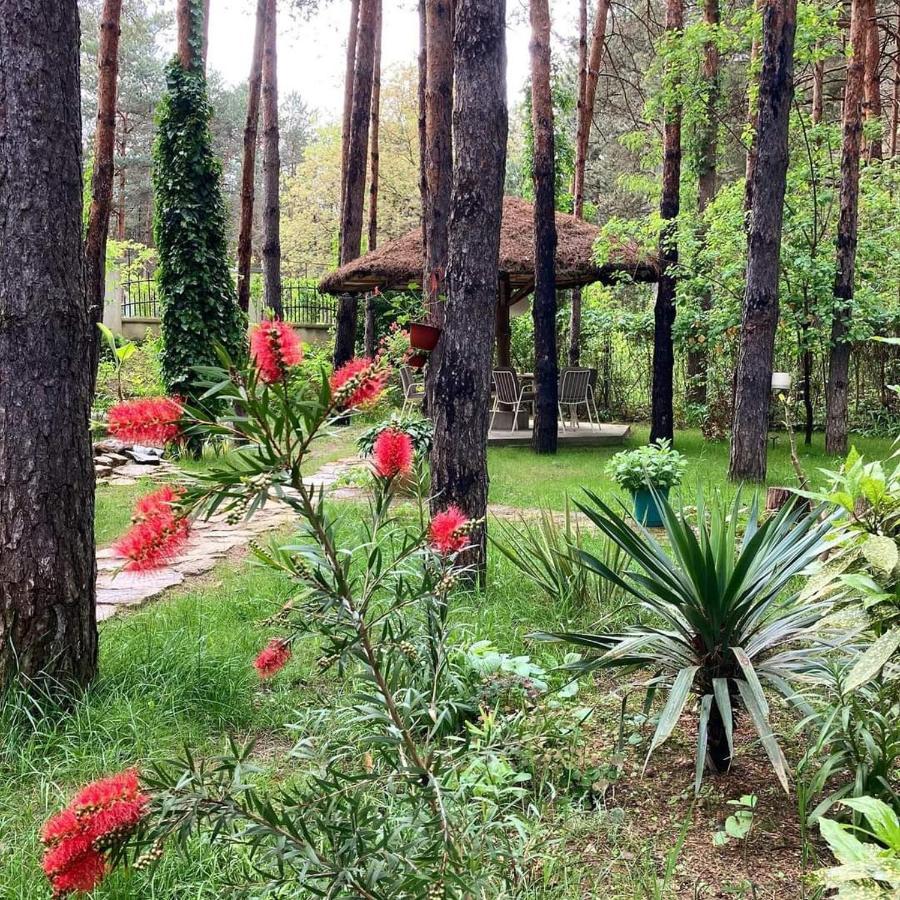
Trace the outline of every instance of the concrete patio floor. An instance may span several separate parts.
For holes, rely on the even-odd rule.
[[[622,424],[606,423],[599,424],[581,423],[578,428],[569,427],[565,429],[560,425],[558,429],[559,446],[581,446],[586,447],[622,444],[630,436],[630,426]],[[531,428],[514,430],[493,430],[489,432],[488,441],[489,446],[530,446],[532,435]]]

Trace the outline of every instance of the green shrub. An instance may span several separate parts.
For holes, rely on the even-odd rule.
[[[651,670],[648,701],[660,687],[669,691],[647,757],[671,735],[692,693],[700,696],[695,788],[699,790],[706,757],[717,771],[728,770],[733,752],[733,730],[737,711],[747,712],[783,788],[788,788],[787,763],[771,729],[765,686],[791,698],[795,692],[792,684],[799,676],[812,674],[826,644],[816,638],[833,604],[827,599],[812,603],[800,598],[797,581],[827,548],[833,520],[788,506],[760,525],[755,501],[741,541],[737,540],[740,495],[730,509],[720,500],[708,510],[701,497],[698,503],[696,531],[684,514],[676,514],[667,502],[661,504],[668,546],[661,546],[645,528],[635,532],[594,494],[587,492],[593,506],[578,505],[605,536],[625,552],[632,567],[623,577],[587,550],[577,551],[576,558],[587,571],[615,584],[636,599],[656,620],[652,626],[635,625],[621,633],[541,633],[539,639],[568,642],[594,651],[590,657],[572,666],[578,672],[599,669]]]
[[[194,400],[202,394],[194,386],[196,366],[215,366],[218,362],[215,347],[220,344],[238,363],[245,355],[246,318],[238,306],[228,263],[225,204],[221,188],[221,166],[213,154],[209,124],[211,113],[204,74],[198,68],[187,72],[175,59],[166,67],[167,91],[159,106],[158,134],[153,154],[153,179],[155,202],[154,234],[159,254],[157,278],[162,305],[162,369],[169,392]],[[197,14],[197,2],[192,11]]]
[[[659,490],[665,490],[676,486],[680,483],[686,469],[686,461],[683,456],[672,448],[668,440],[660,440],[654,444],[618,453],[612,458],[606,470],[608,475],[622,488],[632,493],[650,487]]]

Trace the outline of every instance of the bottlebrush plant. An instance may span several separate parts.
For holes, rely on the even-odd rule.
[[[240,370],[223,354],[220,366],[200,370],[206,397],[232,412],[214,420],[187,408],[179,426],[188,434],[234,447],[178,494],[149,504],[148,521],[175,508],[182,515],[201,517],[217,512],[246,517],[273,499],[288,505],[297,515],[300,533],[287,544],[251,547],[261,563],[290,577],[297,594],[271,621],[278,629],[251,664],[261,679],[277,681],[299,642],[312,638],[323,670],[335,667],[359,687],[352,704],[352,727],[368,749],[354,756],[343,739],[316,748],[329,758],[283,790],[257,789],[252,782],[251,746],[233,744],[217,761],[188,755],[145,774],[143,783],[150,800],[138,834],[130,837],[129,855],[151,860],[160,848],[204,832],[213,841],[234,843],[266,895],[415,898],[496,895],[513,879],[527,828],[513,791],[507,800],[485,804],[465,771],[498,748],[467,746],[465,724],[478,717],[477,705],[465,691],[448,635],[451,595],[466,573],[459,559],[482,525],[454,506],[414,525],[391,510],[397,486],[410,467],[414,448],[408,435],[392,431],[375,450],[372,497],[367,517],[356,511],[345,520],[301,474],[310,446],[333,422],[356,406],[376,403],[389,375],[384,361],[355,360],[329,377],[325,368],[317,379],[290,361],[298,356],[276,345],[283,335],[271,328],[257,341],[256,366]],[[310,750],[302,738],[293,752],[294,761]],[[344,545],[339,537],[352,527],[355,537]]]

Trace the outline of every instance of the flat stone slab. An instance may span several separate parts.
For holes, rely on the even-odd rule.
[[[266,532],[274,530],[296,520],[293,511],[281,501],[273,500],[251,517],[234,525],[229,524],[224,515],[216,515],[210,520],[194,522],[189,540],[180,554],[164,567],[146,573],[132,573],[121,570],[125,561],[112,547],[100,548],[96,555],[98,571],[97,592],[97,620],[103,621],[128,608],[133,608],[159,596],[172,587],[182,585],[187,579],[207,573],[231,551]],[[165,462],[157,466],[130,464],[117,467],[114,476],[107,484],[136,484],[138,477],[159,479],[161,475],[177,473],[177,467]],[[361,464],[355,458],[327,464],[313,476],[316,487],[329,488],[348,470]]]

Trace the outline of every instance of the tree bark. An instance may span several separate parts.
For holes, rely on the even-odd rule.
[[[583,218],[584,184],[588,147],[601,63],[604,50],[610,0],[598,0],[592,33],[589,56],[584,81],[584,101],[579,104],[575,154],[575,164],[573,198],[573,214],[579,218]]]
[[[719,83],[719,52],[714,35],[705,42],[702,74],[705,90],[705,114],[699,133],[698,172],[698,215],[701,219],[716,194],[717,187],[718,117]],[[707,352],[705,343],[697,343],[687,354],[687,370],[688,380],[686,394],[688,402],[701,405],[707,402]],[[720,22],[719,0],[704,0],[704,23],[711,29],[717,29]],[[700,307],[704,317],[712,307],[712,289],[708,283],[700,296]],[[703,245],[706,241],[706,227],[701,223],[699,239]]]
[[[895,29],[896,39],[894,58],[893,97],[893,106],[890,139],[890,154],[893,159],[897,155],[898,147],[898,138],[900,138],[900,0],[897,4],[898,9]]]
[[[442,326],[443,310],[441,299],[444,295],[448,247],[448,225],[452,179],[452,144],[451,139],[453,91],[453,45],[451,0],[425,0],[426,30],[425,137],[425,159],[426,204],[423,215],[425,244],[425,265],[423,279],[425,303],[429,321],[438,327]]]
[[[426,112],[427,44],[426,0],[419,0],[418,5],[419,27],[419,52],[417,62],[418,77],[417,92],[418,115],[419,167],[419,180],[422,238],[422,264],[424,273],[426,255],[425,214],[427,207],[426,154],[427,150],[426,141]],[[426,290],[423,284],[422,291]]]
[[[283,319],[280,232],[280,163],[277,70],[277,0],[267,0],[261,88],[263,128],[263,259],[264,293],[266,307],[271,310],[277,319]]]
[[[530,0],[531,41],[530,45],[532,84],[532,129],[534,137],[533,163],[535,246],[535,287],[532,305],[535,352],[535,391],[532,448],[536,453],[555,453],[557,448],[558,410],[558,371],[556,337],[556,296],[555,259],[557,239],[555,220],[554,124],[550,76],[550,14],[547,0]]]
[[[241,209],[237,257],[238,300],[241,309],[247,313],[249,309],[251,282],[252,236],[255,191],[255,180],[263,49],[265,38],[267,0],[258,0],[252,60],[248,84],[248,107],[243,139],[243,158],[241,188]]]
[[[836,455],[847,453],[849,368],[851,349],[848,334],[854,291],[855,263],[857,242],[860,156],[863,122],[863,107],[869,8],[867,0],[853,0],[851,6],[850,39],[852,55],[848,61],[844,95],[840,179],[840,209],[837,228],[836,275],[835,279],[828,380],[826,387],[826,452]]]
[[[341,217],[340,264],[345,264],[360,256],[372,91],[372,76],[374,63],[375,31],[378,0],[361,0],[353,81],[353,100],[350,124],[345,186]],[[356,339],[358,302],[355,295],[344,295],[338,301],[336,332],[333,363],[336,369],[354,357]]]
[[[748,125],[750,133],[750,145],[747,150],[745,174],[745,189],[744,206],[745,212],[749,213],[752,207],[752,192],[758,152],[759,99],[753,97],[749,82],[753,79],[753,71],[759,58],[760,40],[754,35],[751,45],[748,67]],[[754,6],[757,13],[762,12],[765,6],[765,0],[754,0]]]
[[[676,102],[666,109],[663,138],[663,167],[660,212],[663,221],[659,245],[660,269],[654,313],[654,347],[652,381],[650,442],[663,439],[672,440],[674,435],[673,386],[674,354],[672,332],[675,316],[676,279],[673,268],[678,264],[677,223],[680,201],[681,145],[681,105]],[[683,0],[667,0],[666,13],[666,29],[670,34],[683,29]]]
[[[437,369],[432,410],[435,433],[430,459],[433,512],[455,503],[470,517],[484,518],[487,506],[487,434],[489,421],[491,364],[498,285],[498,263],[508,124],[506,96],[505,0],[457,0],[454,47],[455,79],[453,125],[455,144],[450,220],[447,281],[448,291],[443,334],[436,352]],[[486,534],[483,526],[472,535],[474,549],[466,560],[483,574],[486,562]]]
[[[380,152],[379,141],[380,119],[381,61],[382,37],[382,4],[379,0],[376,25],[371,110],[370,139],[370,173],[369,196],[368,248],[369,252],[377,248],[379,176]],[[374,295],[370,293],[365,299],[364,350],[366,357],[374,358],[377,348],[375,305]]]
[[[199,33],[201,37],[200,43],[202,47],[202,21],[195,24],[194,19],[202,16],[202,8],[199,4],[199,0],[177,0],[176,14],[177,30],[177,53],[181,67],[187,71],[191,71],[198,63],[194,35]],[[195,26],[199,24],[199,29]]]
[[[446,274],[448,259],[448,231],[452,178],[453,37],[452,0],[425,0],[425,31],[424,182],[423,232],[424,244],[423,294],[425,311],[429,322],[437,327],[443,326],[446,291]],[[426,408],[430,410],[435,387],[436,367],[430,364],[426,370]]]
[[[812,94],[811,115],[812,123],[817,124],[821,123],[824,109],[824,60],[818,60],[813,63],[813,87]]]
[[[497,367],[508,368],[512,365],[510,311],[511,286],[508,277],[501,277],[499,295],[496,310],[496,331]]]
[[[576,140],[573,180],[573,214],[579,219],[583,218],[584,188],[587,156],[600,67],[604,48],[610,0],[598,0],[593,27],[589,57],[587,51],[587,0],[581,0],[579,14],[579,93],[577,111]],[[570,309],[568,360],[570,366],[580,366],[581,341],[582,299],[581,287],[576,287],[572,293]]]
[[[732,480],[763,480],[766,472],[767,437],[773,354],[779,310],[778,292],[780,249],[788,157],[788,130],[790,109],[793,97],[793,53],[796,22],[796,0],[766,0],[763,13],[762,67],[759,88],[758,160],[751,188],[752,204],[749,226],[747,276],[736,379],[735,411],[729,475]]]
[[[98,108],[96,129],[94,139],[94,154],[90,206],[84,247],[85,263],[85,286],[90,318],[95,326],[91,341],[90,366],[92,381],[96,378],[100,336],[96,324],[102,321],[105,294],[106,252],[113,193],[118,66],[118,51],[120,32],[121,0],[105,0],[101,14],[98,60]]]
[[[356,51],[359,29],[359,16],[360,0],[351,0],[351,11],[346,52],[342,129],[341,182],[340,209],[343,210],[344,200],[346,189],[346,178],[350,140],[350,133],[353,101],[354,74],[356,62]]]
[[[94,474],[89,426],[93,378],[84,356],[95,333],[85,286],[82,234],[82,187],[79,18],[76,0],[0,0],[0,351],[0,692],[10,686],[18,675],[68,689],[86,686],[96,672],[97,638],[95,615]]]
[[[864,106],[866,122],[880,125],[882,114],[880,87],[880,37],[875,0],[866,0],[866,37],[864,79]],[[869,160],[881,160],[883,156],[882,137],[878,134],[869,141],[867,155]]]

